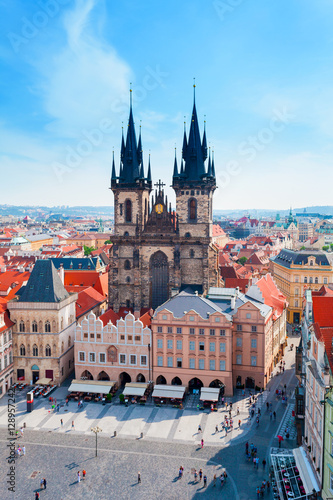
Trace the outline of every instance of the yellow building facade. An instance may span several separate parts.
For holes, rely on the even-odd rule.
[[[322,286],[332,283],[333,279],[333,268],[325,253],[313,251],[311,253],[308,251],[295,251],[283,249],[276,257],[272,259],[271,264],[272,271],[276,285],[285,296],[288,302],[287,315],[287,322],[300,324],[302,313],[302,303],[305,290],[319,290]]]

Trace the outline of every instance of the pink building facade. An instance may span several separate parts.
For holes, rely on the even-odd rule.
[[[106,380],[117,381],[120,385],[129,382],[148,382],[150,378],[150,362],[151,330],[129,312],[124,319],[117,320],[115,326],[110,320],[104,327],[102,319],[96,317],[94,313],[90,313],[76,328],[74,357],[75,361],[75,379]]]

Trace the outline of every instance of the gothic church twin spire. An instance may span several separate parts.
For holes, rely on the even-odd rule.
[[[201,140],[195,100],[195,84],[194,86],[194,99],[189,134],[187,140],[185,124],[184,125],[184,130],[181,167],[179,172],[175,154],[173,177],[173,186],[184,185],[197,185],[203,183],[215,184],[215,175],[214,156],[207,152],[206,126]],[[132,107],[132,90],[130,90],[130,109],[126,139],[126,143],[122,132],[119,175],[117,178],[114,157],[113,153],[111,181],[111,187],[119,186],[130,187],[136,187],[141,185],[151,189],[152,185],[150,158],[149,159],[147,178],[144,174],[141,133],[141,125],[140,127],[139,140],[137,144]],[[206,172],[205,163],[208,156],[208,167]]]

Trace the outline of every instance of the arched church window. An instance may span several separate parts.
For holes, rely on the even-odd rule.
[[[125,238],[126,237],[130,236],[129,235],[129,234],[126,230],[124,233]]]
[[[127,199],[125,203],[125,218],[126,222],[132,222],[132,204],[131,200]]]
[[[46,357],[50,357],[51,355],[51,347],[48,345],[46,345],[45,349],[45,353]]]
[[[38,356],[38,348],[36,344],[34,344],[33,347],[33,356]]]
[[[131,279],[128,275],[126,278],[126,283],[130,283],[131,281]]]
[[[192,237],[191,236],[191,235],[188,231],[186,234],[185,232],[185,237],[188,238]]]
[[[26,332],[25,331],[25,325],[23,321],[21,320],[19,324],[19,331],[22,333]]]
[[[130,262],[127,258],[124,263],[124,269],[127,270],[131,269],[131,267]]]
[[[22,344],[20,347],[20,356],[25,356],[26,351],[25,350],[25,346]]]
[[[196,199],[192,198],[189,201],[189,219],[192,220],[196,220],[197,218],[197,203]]]
[[[45,331],[46,333],[50,333],[51,331],[51,325],[49,321],[46,321],[45,324]]]
[[[32,332],[35,333],[39,330],[38,329],[37,323],[38,322],[34,321],[32,323]]]

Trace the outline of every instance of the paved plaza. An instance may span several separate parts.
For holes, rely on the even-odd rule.
[[[288,394],[292,393],[295,383],[293,353],[286,351],[286,372],[271,379],[268,390],[258,397],[256,409],[261,408],[261,416],[259,428],[249,417],[249,401],[240,393],[233,398],[233,417],[235,428],[226,435],[221,430],[221,423],[227,413],[220,408],[218,412],[202,411],[195,409],[178,409],[170,407],[109,405],[86,403],[82,410],[72,401],[67,408],[64,403],[67,389],[63,387],[58,389],[55,395],[62,405],[59,412],[55,413],[46,399],[37,400],[33,413],[26,413],[25,394],[18,394],[16,427],[26,424],[23,437],[18,438],[16,442],[26,446],[26,456],[16,459],[16,492],[14,496],[6,490],[5,476],[9,466],[6,459],[8,455],[7,412],[7,396],[3,397],[0,404],[0,444],[2,457],[0,499],[33,499],[41,478],[47,477],[47,490],[40,493],[41,498],[56,499],[69,499],[74,497],[100,499],[117,497],[121,499],[133,498],[160,499],[214,498],[223,498],[240,500],[255,499],[255,488],[267,475],[266,471],[254,469],[245,459],[244,444],[246,440],[256,443],[261,460],[266,457],[270,446],[277,445],[276,435],[288,425],[290,432],[290,439],[284,442],[283,446],[295,445],[291,414],[293,398],[289,397],[288,404],[284,404],[275,394],[276,389],[287,385]],[[194,481],[193,470],[201,468],[208,478],[207,487]],[[98,437],[98,457],[95,459],[95,438],[90,429],[97,425],[103,430]],[[218,478],[225,469],[228,475],[227,482],[222,488],[219,481],[213,486],[214,473]],[[271,419],[265,403],[270,402],[277,415],[277,420]],[[77,484],[77,470],[87,470],[87,478]],[[178,480],[178,468],[184,466],[184,477]],[[137,474],[140,470],[143,483],[137,485]],[[238,417],[242,420],[241,427],[237,428]],[[238,405],[241,416],[235,416]],[[205,443],[202,450],[200,443],[202,437]],[[197,433],[200,424],[203,432]],[[220,431],[214,431],[217,424]]]

